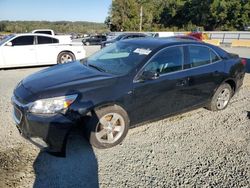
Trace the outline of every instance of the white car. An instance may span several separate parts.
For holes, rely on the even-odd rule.
[[[85,49],[84,51],[83,45],[79,44],[60,44],[58,39],[49,35],[43,34],[26,33],[24,34],[16,34],[10,35],[4,38],[0,43],[0,68],[17,67],[42,65],[59,64],[81,59],[85,58],[86,54]]]

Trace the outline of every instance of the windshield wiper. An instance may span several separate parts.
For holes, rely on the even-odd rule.
[[[105,72],[107,71],[95,65],[91,64],[86,64],[89,66],[96,69],[101,72]]]

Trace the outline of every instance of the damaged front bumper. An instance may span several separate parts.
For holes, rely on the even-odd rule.
[[[70,131],[76,124],[74,121],[68,118],[63,114],[42,115],[30,113],[25,105],[21,103],[14,97],[12,97],[13,111],[13,118],[21,135],[35,145],[41,149],[43,149],[53,154],[54,153],[60,155],[65,155],[65,149],[68,135]]]

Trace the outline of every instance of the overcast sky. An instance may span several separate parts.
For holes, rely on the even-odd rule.
[[[109,8],[113,0],[0,0],[0,20],[12,20],[10,21],[17,20],[35,20],[42,21],[40,20],[53,21],[84,21],[103,22],[108,14]]]

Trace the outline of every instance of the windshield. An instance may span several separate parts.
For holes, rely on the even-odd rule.
[[[147,49],[143,47],[143,45],[134,44],[123,42],[117,42],[106,47],[99,51],[95,54],[86,59],[84,63],[89,66],[101,71],[113,74],[121,75],[129,73],[132,69],[136,67],[151,51],[151,49]]]
[[[1,41],[0,39],[0,46],[12,38],[16,36],[12,34],[12,35],[5,36]]]

